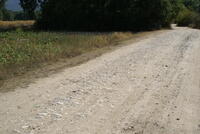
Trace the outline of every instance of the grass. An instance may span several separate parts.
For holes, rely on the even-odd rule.
[[[18,29],[18,30],[6,32],[0,32],[0,80],[4,80],[25,72],[26,72],[27,68],[31,68],[47,62],[53,62],[61,58],[69,58],[73,57],[107,46],[114,45],[116,41],[124,40],[130,38],[132,35],[132,33],[122,33],[118,32],[110,33],[76,33],[54,32],[39,32],[25,31]]]
[[[30,29],[35,23],[35,21],[31,20],[27,20],[29,21],[0,21],[0,30],[3,30],[1,31],[6,30],[10,30],[19,28]]]

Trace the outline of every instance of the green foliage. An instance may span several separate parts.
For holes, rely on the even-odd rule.
[[[3,13],[0,9],[0,20],[3,20]]]
[[[5,8],[5,4],[6,0],[0,0],[0,20],[7,20],[8,16],[8,14],[6,13],[8,13],[6,9]]]
[[[177,17],[176,21],[179,26],[188,26],[196,28],[200,28],[200,14],[199,16],[200,12],[200,0],[182,0],[182,6],[180,11]]]
[[[192,26],[193,28],[197,28],[200,29],[200,15],[198,14],[196,14],[196,16],[194,18]]]
[[[183,0],[183,4],[189,9],[200,13],[200,0]]]
[[[196,15],[196,13],[186,8],[182,9],[182,10],[179,14],[177,18],[177,24],[180,26],[188,26],[194,23],[193,22],[193,21]]]
[[[170,0],[170,1],[172,8],[171,12],[172,16],[171,14],[172,20],[175,20],[179,13],[183,7],[182,0]]]
[[[29,20],[32,20],[36,18],[35,13],[35,11],[38,5],[38,1],[36,0],[20,0],[20,4],[24,11],[25,18]]]
[[[172,18],[172,6],[170,0],[110,0],[61,0],[60,1],[54,0],[48,0],[43,3],[42,10],[42,14],[40,19],[38,23],[40,27],[48,29],[73,30],[79,30],[77,31],[88,30],[137,30],[150,29],[159,28],[164,26],[168,26]]]
[[[35,32],[27,31],[25,32],[21,29],[16,29],[16,31],[6,32],[0,32],[0,75],[0,79],[5,79],[9,74],[13,75],[14,72],[18,72],[23,67],[22,71],[24,71],[28,68],[39,65],[42,63],[46,63],[50,62],[55,61],[61,58],[69,58],[100,48],[114,44],[114,42],[124,39],[130,38],[133,35],[130,33],[107,33],[103,34],[91,33],[75,33],[51,32]]]
[[[26,18],[23,12],[19,11],[17,12],[13,12],[14,20],[26,20]]]
[[[10,16],[11,19],[9,20],[27,20],[28,19],[27,16],[26,17],[23,11],[8,11],[11,17]],[[38,18],[39,14],[38,16],[38,11],[36,11],[34,16],[37,18]]]
[[[4,8],[6,0],[0,0],[0,9]]]
[[[3,20],[6,21],[10,21],[14,19],[13,16],[12,12],[8,10],[3,10]]]

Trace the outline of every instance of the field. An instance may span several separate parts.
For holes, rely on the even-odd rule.
[[[11,30],[19,28],[28,29],[29,29],[34,25],[35,21],[31,20],[29,21],[0,21],[0,31],[3,30]]]
[[[129,38],[134,34],[130,33],[122,33],[118,32],[110,33],[76,33],[54,32],[41,32],[25,31],[18,29],[14,31],[4,32],[0,32],[0,80],[4,80],[19,74],[26,72],[27,68],[31,68],[46,62],[53,62],[61,58],[70,58],[104,47],[114,45],[117,41],[124,40]]]

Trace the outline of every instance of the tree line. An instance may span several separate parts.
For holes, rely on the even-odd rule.
[[[74,30],[132,30],[151,29],[158,28],[169,25],[171,17],[171,6],[169,0],[123,0],[125,1],[119,0],[65,0],[60,0],[58,3],[57,0],[48,0],[44,5],[39,23],[43,28],[61,29]]]
[[[105,31],[110,30],[137,30],[156,29],[169,26],[171,22],[184,23],[193,23],[187,18],[193,19],[194,14],[200,14],[200,0],[20,0],[19,4],[22,7],[24,19],[37,19],[37,25],[39,28],[57,30],[76,30],[80,31],[83,30],[94,31],[101,30]],[[6,0],[0,0],[0,19],[2,19],[1,14],[5,14],[6,10],[4,6]]]
[[[39,15],[40,10],[38,9],[39,10],[35,10],[40,7],[40,5],[42,2],[42,0],[19,0],[19,4],[23,10],[24,11],[15,11],[7,10],[5,7],[5,3],[6,5],[7,0],[0,0],[0,20],[8,20],[6,21],[13,20],[33,20],[37,19],[37,18]]]
[[[6,0],[0,0],[0,20],[8,20],[9,18],[9,12],[6,10],[5,5]]]
[[[172,18],[172,0],[123,0],[125,1],[119,0],[60,0],[58,3],[57,0],[47,0],[44,4],[42,11],[41,17],[39,20],[39,25],[44,28],[74,30],[132,30],[136,30],[151,29],[160,28],[164,26],[169,26],[170,22]]]

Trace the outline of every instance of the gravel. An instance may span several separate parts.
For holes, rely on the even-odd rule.
[[[14,92],[0,93],[0,134],[131,134],[135,133],[140,134],[198,134],[200,133],[200,63],[200,31],[187,28],[177,28],[163,33],[159,35],[153,36],[140,41],[118,49],[88,62],[77,67],[69,68],[45,78],[40,78],[34,83],[25,88],[17,88]]]

